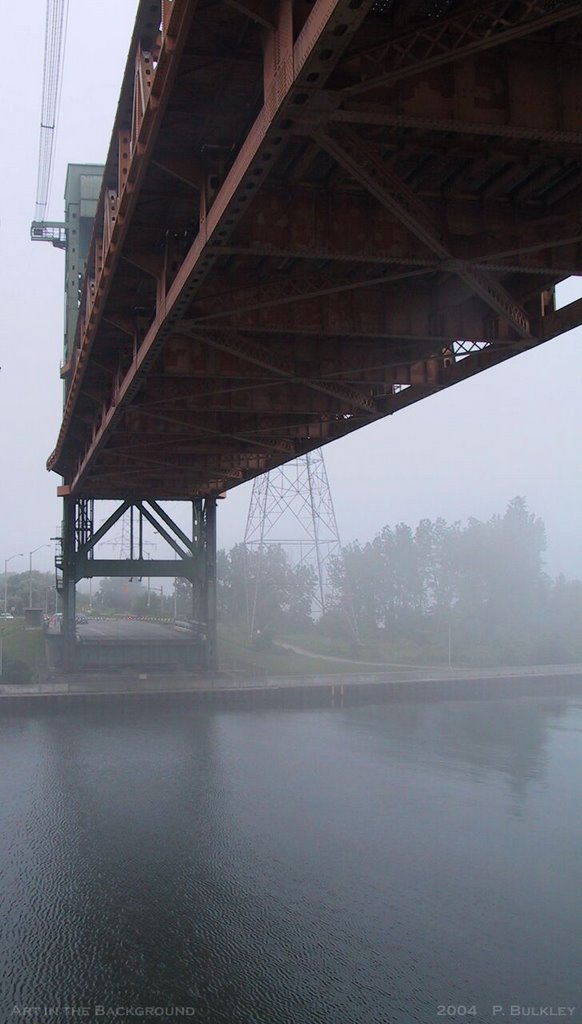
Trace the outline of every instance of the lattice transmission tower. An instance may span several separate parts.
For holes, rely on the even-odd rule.
[[[271,546],[280,546],[288,554],[293,565],[309,565],[315,570],[317,583],[313,609],[316,615],[322,615],[328,607],[330,588],[329,570],[331,559],[341,558],[342,551],[339,533],[322,450],[320,449],[292,461],[255,479],[249,509],[244,540],[247,553],[256,553],[255,572],[247,574],[249,634],[254,637],[258,595],[261,585],[261,556]]]

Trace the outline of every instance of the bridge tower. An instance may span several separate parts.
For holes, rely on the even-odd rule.
[[[136,498],[134,486],[130,500],[124,495],[122,483],[116,497],[116,508],[106,516],[99,528],[95,527],[95,494],[75,495],[64,485],[57,490],[63,501],[62,526],[55,559],[56,587],[62,602],[62,667],[91,668],[103,663],[102,657],[95,653],[95,663],[87,662],[88,648],[83,650],[84,664],[76,637],[76,586],[80,579],[102,577],[141,578],[184,578],[192,584],[191,643],[166,644],[166,659],[156,652],[155,662],[159,667],[216,669],[217,665],[216,636],[216,497],[196,497],[180,505],[189,505],[189,526],[185,528],[177,523],[164,507],[144,490],[144,495]],[[65,189],[65,222],[32,222],[31,234],[32,241],[46,241],[65,251],[65,329],[61,377],[64,383],[63,399],[66,404],[74,367],[79,329],[80,298],[87,274],[87,264],[104,168],[99,165],[69,164]],[[129,539],[128,557],[110,558],[97,557],[97,546],[121,520],[128,529]],[[146,558],[144,536],[148,528],[153,529],[171,550],[174,558]],[[119,667],[110,651],[108,665]],[[118,645],[118,658],[124,658],[123,645]],[[151,650],[143,652],[143,668],[147,665],[146,657]]]

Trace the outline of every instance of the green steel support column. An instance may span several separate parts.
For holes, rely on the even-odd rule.
[[[204,597],[201,593],[201,580],[204,573],[203,521],[203,503],[201,498],[195,498],[192,502],[192,537],[194,549],[194,561],[193,572],[191,581],[192,585],[192,619],[194,623],[198,623],[204,618],[202,604]]]
[[[206,651],[206,666],[208,670],[214,671],[218,669],[217,648],[217,605],[216,582],[216,498],[206,498],[205,503],[205,597],[207,630]]]
[[[75,531],[76,503],[75,499],[66,496],[63,500],[63,533],[62,537],[63,553],[62,615],[62,623],[61,630],[66,646],[66,661],[70,661],[72,657],[75,639],[76,585],[76,535]]]

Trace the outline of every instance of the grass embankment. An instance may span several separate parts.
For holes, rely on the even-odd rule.
[[[310,634],[276,637],[271,647],[262,650],[250,644],[243,629],[224,625],[219,627],[219,663],[223,670],[258,676],[301,676],[349,674],[381,671],[381,665],[365,664],[368,659],[360,650],[355,657],[351,648],[329,642],[322,638]],[[290,649],[283,644],[302,649],[305,653]],[[368,660],[382,662],[382,658],[375,657]]]
[[[362,638],[357,644],[351,639],[334,639],[316,632],[307,632],[302,634],[286,634],[280,638],[280,642],[287,643],[307,650],[314,655],[346,659],[365,668],[374,664],[407,667],[414,667],[424,665],[434,665],[443,662],[443,657],[433,650],[424,650],[412,641],[398,640],[389,640],[380,636],[374,638],[368,637]]]
[[[219,629],[219,657],[221,669],[250,674],[277,676],[291,675],[308,676],[323,674],[360,674],[381,672],[383,668],[415,668],[447,665],[446,654],[412,642],[389,640],[381,636],[365,639],[356,646],[351,639],[335,640],[316,632],[288,633],[275,636],[272,647],[262,650],[251,644],[243,628],[221,625]]]
[[[10,682],[15,666],[26,666],[18,672],[19,678],[13,681],[26,681],[19,676],[24,672],[30,681],[34,681],[38,674],[43,672],[46,667],[45,640],[44,631],[40,629],[32,629],[26,630],[23,618],[0,622],[0,636],[2,643],[4,668],[3,677],[3,682]]]

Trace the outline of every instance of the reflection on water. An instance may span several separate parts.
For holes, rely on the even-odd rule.
[[[578,977],[581,928],[580,804],[582,704],[572,700],[523,699],[518,701],[417,704],[320,711],[207,712],[168,705],[166,709],[98,707],[5,715],[0,720],[0,1020],[16,1020],[15,1007],[83,1007],[96,1019],[94,1008],[167,1007],[167,1020],[178,1006],[198,1022],[369,1024],[438,1020],[438,1005],[477,1007],[470,1020],[492,1021],[492,1006],[563,1007],[578,1006],[568,1020],[582,1020]]]
[[[398,706],[388,719],[379,719],[380,748],[401,759],[423,761],[426,757],[426,766],[438,771],[456,772],[465,778],[470,771],[474,780],[486,780],[491,772],[504,775],[514,796],[513,811],[518,814],[525,808],[528,784],[535,780],[542,781],[547,767],[546,742],[549,729],[559,728],[568,704],[561,698],[556,700],[546,699],[538,702],[516,701],[500,701],[477,703],[445,703],[434,706],[413,704]],[[365,728],[374,730],[373,720],[366,714]]]

